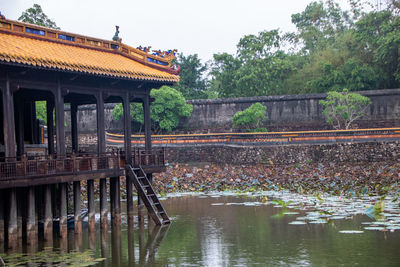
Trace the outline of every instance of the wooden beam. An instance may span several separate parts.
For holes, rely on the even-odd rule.
[[[143,105],[144,113],[145,132],[145,149],[147,150],[151,150],[152,145],[151,142],[151,126],[150,107],[150,97],[148,93],[144,99]]]
[[[17,124],[16,122],[17,142],[17,155],[21,157],[24,153],[24,127],[24,106],[23,100],[19,97],[18,97],[16,102]]]

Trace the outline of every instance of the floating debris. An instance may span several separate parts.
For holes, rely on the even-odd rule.
[[[356,230],[343,230],[339,231],[339,233],[350,234],[359,234],[364,233],[364,231]]]

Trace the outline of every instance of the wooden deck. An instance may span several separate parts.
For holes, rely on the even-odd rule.
[[[126,158],[123,152],[115,152],[113,153],[74,155],[74,154],[67,155],[61,158],[55,158],[46,156],[25,157],[19,158],[2,158],[0,164],[0,189],[15,187],[21,187],[46,184],[51,184],[77,181],[98,179],[110,177],[125,176],[125,166]],[[163,148],[149,150],[132,150],[132,161],[135,166],[142,166],[144,170],[150,173],[165,171],[165,152]]]

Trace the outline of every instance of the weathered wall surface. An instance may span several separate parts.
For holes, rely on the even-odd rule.
[[[319,100],[326,98],[326,94],[310,94],[306,95],[266,96],[262,97],[240,98],[205,100],[197,100],[187,101],[194,105],[194,110],[190,118],[184,119],[180,122],[180,130],[192,130],[200,132],[230,131],[232,126],[232,118],[235,113],[249,107],[251,104],[259,102],[267,107],[265,126],[269,131],[276,130],[295,130],[328,129],[329,127],[325,122],[322,112],[322,108],[319,104]],[[359,128],[380,127],[391,127],[400,125],[400,89],[388,89],[384,90],[366,91],[360,93],[371,98],[372,104],[370,107],[368,116],[359,121],[355,126]],[[97,127],[95,106],[79,106],[78,119],[78,127],[80,132],[95,132]],[[112,118],[112,110],[114,105],[108,103],[105,107],[105,126],[108,131],[121,131],[123,128],[122,120],[116,122]],[[67,111],[66,118],[69,119],[69,111]]]
[[[222,164],[228,163],[238,165],[247,164],[286,165],[300,163],[333,163],[338,164],[342,163],[377,162],[383,161],[388,162],[400,162],[400,142],[396,141],[390,142],[376,142],[354,143],[342,143],[314,145],[307,144],[303,145],[258,146],[239,146],[215,145],[211,146],[203,145],[199,145],[184,147],[167,147],[166,157],[169,163],[185,163],[206,162]]]
[[[193,100],[188,102],[194,105],[194,110],[191,117],[181,122],[181,127],[191,129],[201,128],[208,129],[218,128],[225,129],[230,129],[232,126],[232,118],[235,113],[245,109],[255,103],[259,102],[267,107],[267,117],[265,124],[268,130],[289,130],[324,129],[328,127],[322,114],[323,107],[318,102],[325,98],[327,94],[309,94],[307,95],[295,95],[271,96],[244,98],[239,98],[208,100]],[[371,98],[372,102],[367,116],[357,123],[359,127],[390,127],[400,124],[400,89],[388,89],[384,90],[364,91],[360,93]]]

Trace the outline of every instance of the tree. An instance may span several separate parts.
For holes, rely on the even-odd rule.
[[[56,23],[49,19],[46,14],[45,15],[40,5],[36,4],[34,4],[32,8],[30,8],[23,12],[21,16],[17,19],[20,21],[33,24],[56,29],[60,29],[61,28],[57,27]]]
[[[205,73],[207,69],[207,64],[202,64],[197,54],[185,56],[181,53],[178,56],[177,63],[181,68],[180,75],[180,79],[179,83],[174,87],[181,92],[186,99],[198,99],[207,98],[207,81],[205,77]]]
[[[328,92],[326,100],[320,100],[320,104],[324,107],[323,114],[326,118],[327,123],[332,124],[335,129],[349,129],[352,123],[356,120],[362,117],[366,114],[367,109],[371,103],[371,100],[367,97],[357,93],[352,93],[345,89],[341,92],[334,91]]]
[[[193,110],[193,106],[189,104],[186,104],[186,101],[182,94],[182,93],[171,87],[164,86],[159,89],[151,91],[151,95],[155,100],[150,107],[152,129],[153,129],[155,133],[159,133],[163,130],[167,131],[171,131],[178,126],[179,118],[189,116]],[[133,120],[144,126],[144,118],[143,109],[140,104],[136,103],[130,105],[130,115]],[[123,109],[122,104],[117,104],[113,110],[112,115],[115,120],[119,120],[123,115]]]
[[[253,104],[248,108],[242,111],[237,112],[234,116],[233,119],[233,126],[236,128],[241,128],[243,127],[245,131],[252,132],[263,132],[267,131],[266,128],[261,127],[262,123],[266,118],[265,111],[266,113],[266,107],[259,103],[254,103],[256,104]]]

